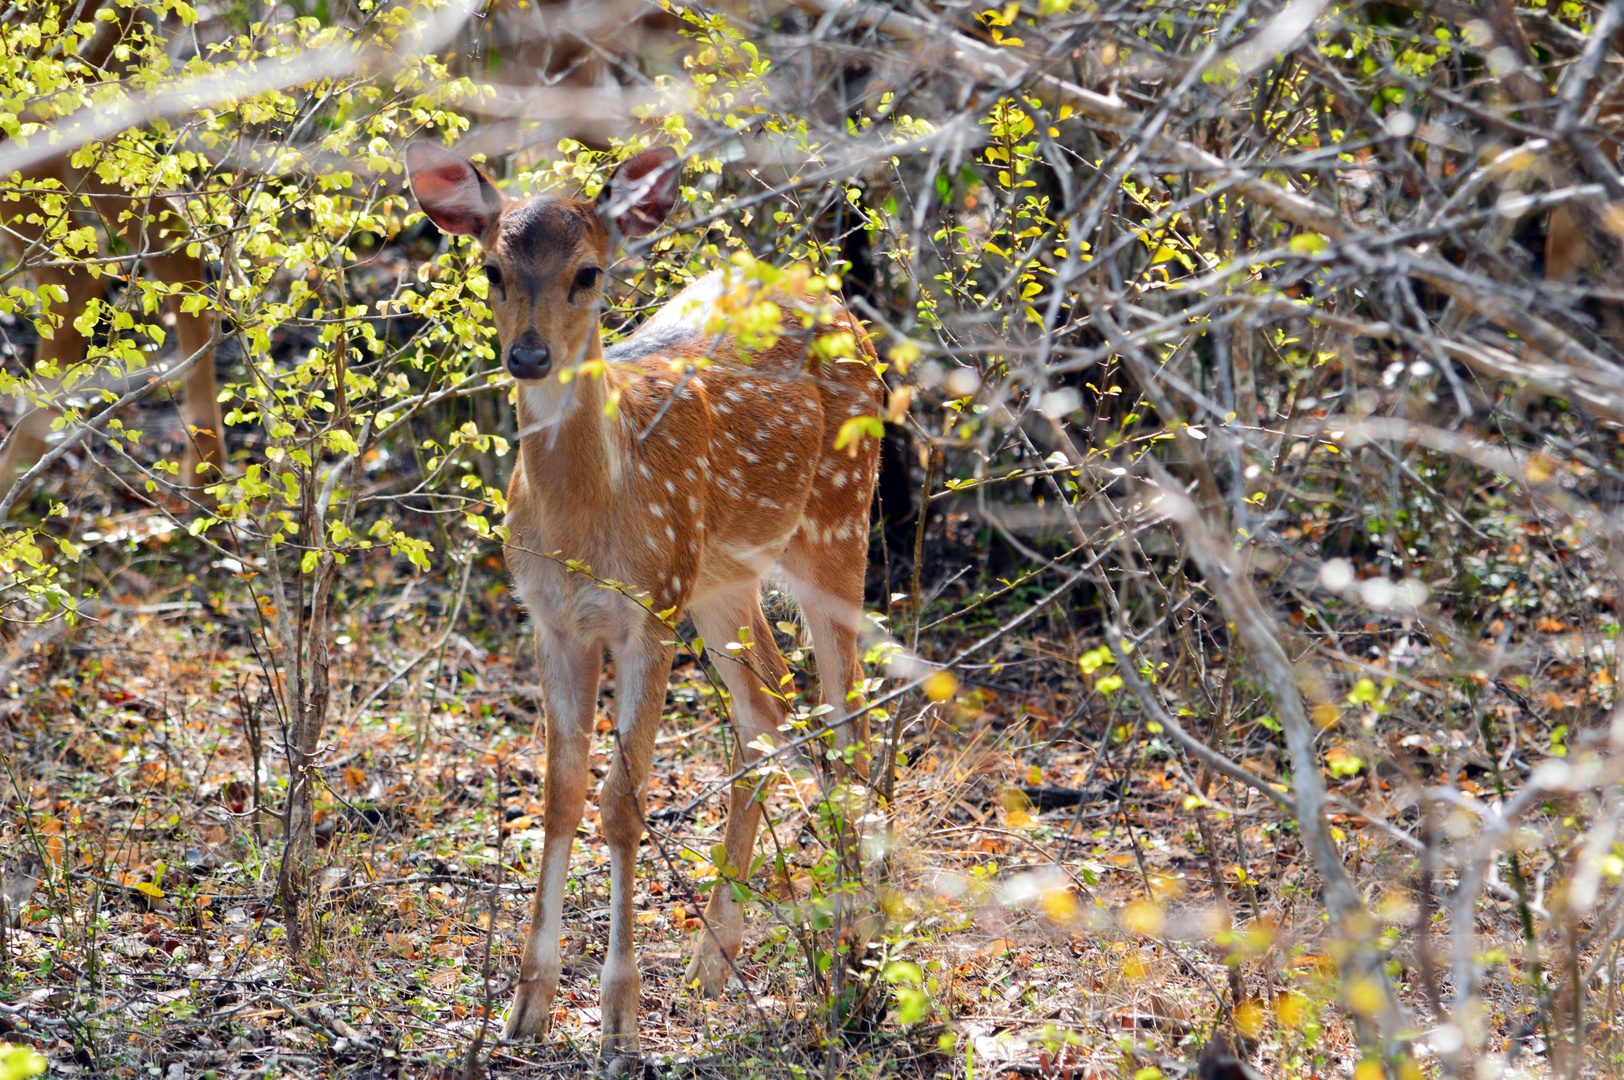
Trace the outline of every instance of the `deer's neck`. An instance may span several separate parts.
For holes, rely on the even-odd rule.
[[[517,416],[521,433],[520,452],[529,492],[545,508],[579,512],[613,499],[621,485],[623,451],[619,419],[605,416],[605,405],[615,377],[603,363],[601,339],[595,327],[579,366],[566,367],[568,382],[556,376],[534,383],[520,384],[517,395]]]

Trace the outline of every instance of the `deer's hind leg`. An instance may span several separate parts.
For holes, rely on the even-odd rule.
[[[869,775],[868,731],[859,645],[863,619],[863,595],[868,543],[868,502],[860,489],[839,524],[822,525],[808,520],[792,539],[780,563],[811,637],[823,702],[829,706],[828,722],[838,723],[833,736],[838,755],[834,771],[840,775],[852,773],[863,779]]]
[[[785,712],[781,697],[788,671],[760,606],[758,582],[693,605],[692,619],[730,694],[736,738],[735,764],[754,762],[762,752],[753,745],[764,735],[776,740]],[[698,982],[704,994],[719,997],[743,944],[744,914],[729,877],[748,878],[761,818],[761,791],[748,779],[735,784],[731,790],[724,842],[729,871],[713,888],[684,982]],[[725,648],[730,642],[744,646],[736,651]]]
[[[863,352],[864,362],[840,361],[828,370],[818,389],[824,416],[823,438],[814,480],[798,526],[778,564],[788,580],[812,639],[823,702],[832,708],[828,720],[835,724],[836,775],[869,776],[867,712],[863,696],[859,644],[864,621],[863,602],[867,567],[870,514],[879,466],[879,441],[865,436],[845,450],[837,446],[846,420],[877,413],[885,389],[870,365],[874,357],[871,343],[858,325],[848,322]]]

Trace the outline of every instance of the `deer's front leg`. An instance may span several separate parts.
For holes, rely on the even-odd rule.
[[[504,1039],[540,1038],[550,1029],[552,1004],[561,970],[560,941],[562,911],[572,844],[583,813],[589,770],[589,738],[595,714],[601,654],[596,645],[586,646],[540,631],[536,637],[546,712],[546,755],[544,843],[542,865],[514,999],[505,1022]]]
[[[621,1055],[635,1055],[639,1052],[638,1015],[641,981],[633,938],[633,901],[638,848],[644,829],[642,807],[655,739],[667,692],[673,648],[662,643],[663,625],[649,631],[639,630],[625,647],[615,651],[617,713],[615,758],[603,785],[599,803],[604,834],[611,856],[611,913],[609,942],[601,980],[602,1054],[606,1060]]]

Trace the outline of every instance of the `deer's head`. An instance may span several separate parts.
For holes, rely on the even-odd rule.
[[[623,238],[645,236],[658,227],[675,205],[679,160],[674,150],[662,146],[635,155],[617,166],[595,204],[548,194],[524,200],[504,200],[486,174],[469,160],[436,145],[418,142],[405,148],[410,187],[426,215],[443,232],[476,237],[484,250],[490,305],[507,369],[518,380],[544,380],[558,367],[571,367],[584,357],[597,329],[599,307],[610,254]]]

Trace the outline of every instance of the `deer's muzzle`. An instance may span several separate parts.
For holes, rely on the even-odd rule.
[[[533,331],[527,331],[508,349],[507,366],[511,374],[518,380],[538,380],[546,377],[551,369],[551,358],[549,346]]]

